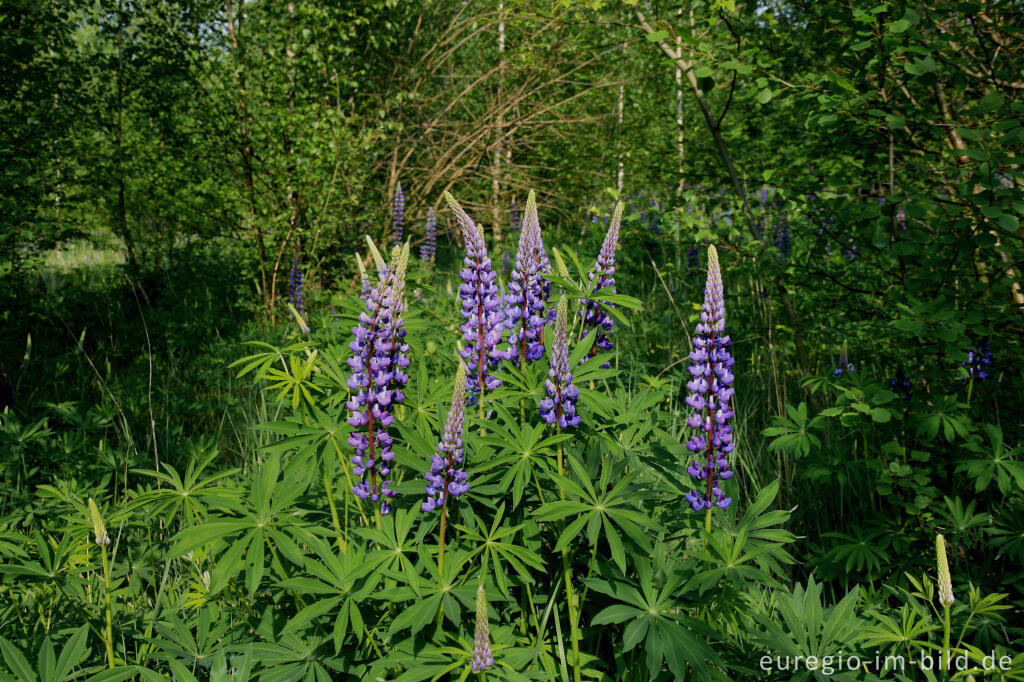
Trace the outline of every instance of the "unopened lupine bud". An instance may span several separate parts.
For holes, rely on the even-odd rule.
[[[395,193],[393,205],[392,239],[394,246],[399,246],[402,241],[404,226],[405,200],[403,191],[400,183],[398,183]]]
[[[480,585],[477,590],[475,631],[473,657],[471,667],[474,672],[482,672],[490,668],[495,664],[490,640],[488,614],[486,594],[484,586]]]
[[[110,545],[111,541],[98,507],[93,499],[89,498],[87,503],[90,517],[93,527],[96,544],[100,546],[106,546]]]
[[[938,581],[939,603],[944,607],[949,607],[954,603],[955,599],[953,595],[951,576],[948,562],[944,538],[940,533],[936,537],[936,545],[938,572]]]

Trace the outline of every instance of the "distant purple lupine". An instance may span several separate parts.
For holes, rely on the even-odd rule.
[[[563,297],[558,304],[549,372],[545,384],[547,395],[540,403],[540,416],[547,424],[556,424],[561,429],[573,428],[581,423],[581,418],[576,412],[575,408],[580,393],[573,383],[573,376],[569,364],[568,332],[567,327],[567,300]]]
[[[508,339],[508,358],[518,365],[541,358],[544,353],[542,334],[546,321],[544,312],[546,300],[544,285],[546,281],[541,276],[543,269],[542,256],[543,246],[535,195],[532,189],[528,197],[515,260],[508,287],[509,292],[505,297],[504,327],[510,332]]]
[[[727,457],[735,448],[730,421],[734,415],[729,403],[735,391],[732,387],[734,379],[731,369],[734,363],[729,351],[731,340],[725,333],[725,317],[724,294],[719,261],[715,247],[708,246],[708,271],[703,305],[693,341],[694,350],[690,354],[689,372],[692,378],[686,385],[691,394],[685,401],[694,411],[687,421],[689,427],[698,431],[686,443],[686,448],[704,461],[694,459],[686,470],[702,489],[693,489],[684,496],[694,511],[707,510],[710,531],[710,511],[716,506],[724,510],[732,502],[721,489],[721,482],[733,476]]]
[[[697,244],[694,242],[688,247],[686,256],[688,273],[688,278],[693,278],[699,265],[699,253]]]
[[[402,241],[404,229],[405,199],[403,190],[400,183],[398,183],[395,192],[393,204],[392,227],[391,235],[394,246],[399,246]]]
[[[503,324],[501,301],[496,283],[497,273],[493,270],[482,231],[472,220],[450,193],[445,192],[444,197],[460,226],[466,245],[466,254],[460,276],[462,280],[458,291],[462,302],[461,313],[466,321],[460,326],[466,346],[459,353],[468,366],[467,389],[473,393],[496,389],[502,381],[490,373],[506,355],[497,348],[501,340]]]
[[[353,355],[347,360],[352,372],[346,385],[352,392],[346,406],[350,412],[348,422],[354,429],[348,440],[357,453],[352,457],[353,473],[361,479],[352,489],[356,496],[380,504],[381,514],[388,514],[391,510],[390,500],[395,494],[389,476],[394,455],[392,448],[393,440],[387,431],[393,422],[394,406],[404,401],[404,389],[409,377],[405,371],[409,364],[403,319],[405,277],[408,261],[408,246],[396,250],[395,257],[367,298],[365,310],[361,312],[350,345]]]
[[[611,223],[594,267],[588,278],[593,291],[605,290],[606,293],[615,294],[615,252],[617,247],[624,204],[620,201],[616,206],[611,219]],[[611,350],[613,344],[608,336],[614,325],[613,320],[596,300],[587,299],[580,313],[584,320],[580,333],[580,339],[592,329],[596,329],[596,338],[590,352],[592,358],[599,350]]]
[[[298,312],[302,313],[304,309],[303,288],[303,269],[296,258],[292,263],[288,279],[288,289],[287,294],[289,301]]]
[[[895,378],[890,380],[890,386],[892,390],[898,393],[902,393],[901,399],[908,402],[912,396],[912,383],[905,373],[902,365],[898,367]]]
[[[431,470],[425,475],[427,500],[421,504],[422,511],[429,512],[445,506],[448,496],[457,497],[470,489],[463,466],[463,443],[462,439],[466,402],[466,366],[461,360],[458,364],[451,405],[442,439],[432,457]]]
[[[832,374],[835,376],[840,376],[846,373],[854,373],[855,371],[853,364],[849,360],[845,341],[840,353],[836,368],[834,368]]]
[[[425,240],[420,249],[420,260],[434,262],[436,255],[436,243],[437,239],[436,220],[436,216],[432,208],[428,208],[426,223]]]
[[[987,368],[992,365],[993,355],[989,348],[989,342],[986,340],[968,352],[968,359],[960,364],[967,368],[970,376],[979,380],[986,380],[989,376]]]

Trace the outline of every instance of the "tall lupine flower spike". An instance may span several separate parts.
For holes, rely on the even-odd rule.
[[[476,618],[473,657],[471,665],[472,672],[480,673],[494,666],[494,659],[490,639],[488,615],[488,608],[485,589],[483,585],[478,586],[476,601]]]
[[[297,259],[294,259],[289,272],[287,297],[289,301],[300,314],[304,311],[303,302],[303,270]]]
[[[387,430],[393,422],[393,407],[404,400],[403,388],[409,379],[405,371],[408,366],[408,345],[404,342],[403,299],[409,249],[408,244],[396,251],[391,264],[383,273],[377,285],[368,296],[365,310],[361,312],[350,345],[353,355],[347,362],[353,371],[347,384],[352,393],[346,406],[350,411],[349,424],[355,428],[347,441],[357,452],[352,458],[354,474],[361,478],[352,490],[358,497],[380,503],[381,514],[388,514],[391,509],[389,499],[395,495],[388,480],[394,455],[391,449],[393,441]]]
[[[394,246],[400,246],[402,240],[404,227],[405,200],[403,191],[400,183],[398,183],[395,192],[393,204],[392,229],[391,235]]]
[[[510,331],[508,355],[517,365],[540,359],[544,353],[542,334],[546,321],[544,315],[546,297],[544,285],[549,283],[541,277],[543,248],[534,191],[530,191],[528,198],[515,261],[508,287],[509,293],[505,298],[505,326]]]
[[[708,271],[703,305],[693,341],[694,350],[690,354],[689,371],[693,378],[686,384],[691,394],[685,401],[694,410],[687,424],[698,432],[686,442],[687,449],[701,458],[692,461],[687,470],[693,479],[699,483],[701,490],[694,489],[684,496],[695,511],[707,510],[706,525],[710,533],[712,507],[727,508],[732,501],[721,489],[721,482],[733,476],[727,457],[735,448],[730,421],[734,415],[729,403],[734,393],[732,368],[734,361],[729,352],[731,340],[725,333],[725,312],[723,286],[716,248],[712,244],[708,249]]]
[[[425,476],[427,483],[426,489],[427,500],[421,504],[422,511],[429,512],[446,505],[447,496],[456,497],[468,491],[469,487],[466,474],[462,466],[464,460],[462,436],[464,423],[466,400],[466,378],[467,372],[465,364],[459,360],[453,392],[451,408],[448,414],[443,436],[432,458],[431,469]]]
[[[579,392],[573,383],[573,377],[569,365],[569,356],[567,322],[567,300],[563,297],[558,303],[549,374],[545,384],[547,395],[540,403],[540,416],[547,424],[557,424],[559,428],[564,429],[575,427],[581,422],[581,417],[576,414],[575,406],[579,397]]]
[[[420,249],[420,260],[434,262],[436,255],[436,239],[437,235],[436,226],[437,218],[432,208],[428,208],[426,223],[425,240]]]
[[[503,322],[500,296],[496,282],[497,274],[492,267],[482,232],[449,192],[444,192],[444,198],[460,225],[466,245],[466,254],[460,276],[463,282],[458,289],[462,302],[461,313],[465,320],[461,327],[466,345],[459,353],[467,364],[467,389],[474,393],[496,389],[502,382],[489,373],[497,365],[499,360],[507,356],[497,348],[501,339]]]
[[[594,272],[589,273],[589,281],[594,291],[604,290],[608,293],[615,294],[615,252],[617,247],[624,204],[620,201],[615,207],[608,230],[594,268]],[[584,318],[580,333],[580,339],[592,328],[597,330],[595,342],[590,352],[591,356],[595,356],[598,350],[610,350],[613,346],[608,336],[614,324],[612,319],[596,300],[586,300],[580,314]]]

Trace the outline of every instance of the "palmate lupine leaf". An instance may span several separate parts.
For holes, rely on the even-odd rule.
[[[427,574],[414,584],[410,583],[378,592],[378,598],[394,603],[411,602],[403,607],[392,621],[389,630],[389,636],[408,629],[415,634],[438,618],[439,609],[454,626],[461,624],[463,607],[472,608],[475,587],[465,587],[467,552],[450,546],[441,571],[425,547],[418,552],[420,560],[419,567]]]
[[[637,577],[636,581],[592,579],[585,580],[588,587],[621,602],[607,607],[594,616],[591,624],[595,626],[610,624],[626,623],[622,643],[623,653],[627,652],[644,642],[649,679],[654,679],[666,664],[677,679],[689,678],[687,674],[690,668],[699,675],[699,679],[713,679],[710,664],[723,665],[721,658],[708,642],[717,636],[704,624],[683,614],[687,607],[682,598],[694,588],[675,565],[671,568],[660,585],[655,585],[655,572],[649,560],[637,560],[634,565]]]
[[[779,527],[788,521],[791,512],[783,510],[766,511],[777,496],[779,484],[777,479],[760,491],[735,527],[723,520],[723,532],[717,532],[710,535],[703,554],[708,565],[713,566],[694,576],[695,582],[705,588],[712,587],[723,579],[738,583],[747,580],[753,580],[777,587],[782,587],[776,576],[783,578],[786,574],[781,565],[796,563],[784,546],[795,541],[796,537],[789,531]]]
[[[797,584],[789,593],[776,591],[776,613],[763,612],[754,615],[764,629],[758,636],[758,643],[773,656],[789,657],[792,662],[799,655],[806,661],[807,657],[815,657],[819,663],[827,656],[835,656],[840,650],[852,655],[857,651],[857,644],[867,632],[867,624],[854,613],[859,591],[853,588],[836,606],[824,607],[821,600],[822,586],[811,577],[806,586]],[[843,671],[827,677],[807,670],[805,666],[790,679],[799,680],[816,679],[857,680],[864,679],[859,671]],[[869,679],[879,679],[870,674]]]
[[[7,639],[0,635],[0,658],[21,682],[64,682],[72,677],[72,672],[88,655],[91,649],[87,646],[89,629],[88,625],[84,625],[73,632],[64,645],[58,658],[51,636],[47,635],[43,639],[39,651],[34,654],[26,655]],[[0,669],[0,679],[12,679],[5,676]],[[38,666],[34,669],[29,660],[34,660]]]
[[[798,458],[806,456],[813,450],[821,448],[821,441],[812,430],[821,430],[825,420],[820,416],[808,418],[807,407],[806,403],[802,402],[796,408],[791,405],[786,405],[788,417],[772,416],[773,426],[763,429],[762,435],[772,438],[768,448],[770,452],[784,451],[792,453]]]
[[[558,443],[573,438],[571,434],[553,433],[538,421],[534,423],[528,422],[520,424],[518,417],[514,418],[500,403],[496,402],[492,405],[499,419],[487,423],[487,434],[484,438],[475,437],[470,441],[487,444],[495,448],[495,453],[485,467],[474,466],[475,471],[480,472],[492,467],[496,469],[509,465],[498,484],[504,490],[511,488],[513,495],[512,508],[516,509],[529,489],[542,474],[552,468]]]
[[[428,527],[421,524],[415,536],[411,534],[416,515],[414,510],[402,507],[397,509],[396,513],[382,517],[380,528],[355,528],[354,533],[376,545],[378,549],[369,553],[366,560],[372,568],[394,579],[401,579],[415,590],[419,590],[420,580],[413,559],[422,543]]]
[[[295,514],[294,503],[308,488],[315,470],[308,457],[292,457],[282,475],[280,453],[270,453],[264,462],[262,469],[252,478],[248,495],[225,509],[235,515],[231,518],[217,517],[180,531],[172,540],[173,544],[169,551],[169,556],[180,556],[212,543],[230,545],[224,555],[243,562],[246,573],[246,588],[251,595],[263,580],[266,568],[266,552],[268,548],[275,562],[279,560],[278,553],[293,563],[301,565],[304,556],[295,539],[305,545],[314,533],[323,531],[310,525],[299,515]],[[279,564],[276,569],[283,570]]]
[[[382,576],[374,570],[374,564],[367,561],[364,549],[356,545],[351,546],[345,554],[337,554],[333,547],[315,537],[310,544],[311,556],[307,556],[303,565],[305,575],[290,578],[277,583],[281,588],[295,591],[299,594],[313,596],[312,602],[289,619],[281,634],[299,633],[308,625],[326,616],[336,653],[340,652],[345,638],[351,632],[360,643],[364,636],[364,619],[359,605],[377,588]]]
[[[279,348],[265,342],[251,341],[246,344],[268,349],[264,352],[244,357],[229,365],[230,368],[242,367],[236,376],[241,377],[254,371],[255,378],[270,382],[266,390],[278,390],[278,400],[283,401],[289,396],[293,409],[297,409],[300,403],[313,404],[313,392],[320,394],[324,390],[313,381],[314,371],[318,371],[317,359],[318,351],[308,343],[297,343]]]
[[[975,492],[986,490],[994,479],[1000,492],[1004,495],[1010,495],[1016,485],[1018,492],[1024,491],[1024,462],[1014,458],[1024,458],[1024,446],[1007,450],[1004,444],[1002,428],[998,425],[984,424],[983,428],[990,441],[990,448],[984,448],[977,437],[971,437],[965,445],[965,449],[986,456],[979,458],[965,459],[957,465],[956,472],[966,472],[975,484]]]
[[[631,484],[639,472],[623,473],[621,466],[614,465],[607,459],[602,460],[599,480],[595,486],[590,473],[574,456],[568,455],[567,460],[579,483],[550,471],[548,477],[565,490],[567,499],[550,502],[534,512],[534,517],[539,521],[553,521],[576,516],[564,529],[555,545],[555,551],[560,551],[586,528],[588,542],[592,547],[601,535],[608,543],[613,560],[624,574],[626,570],[626,555],[620,531],[624,532],[646,551],[651,550],[643,530],[657,530],[660,526],[636,506],[638,493]]]
[[[472,561],[479,557],[481,564],[481,572],[486,575],[489,568],[493,568],[495,583],[505,596],[509,598],[506,563],[525,582],[530,583],[534,582],[530,569],[543,570],[544,565],[540,556],[523,546],[514,542],[516,534],[523,530],[525,523],[513,526],[504,518],[505,504],[502,503],[494,515],[494,519],[489,528],[480,517],[472,515],[468,524],[458,524],[454,526],[463,533],[462,543],[477,546],[469,551],[468,560]]]
[[[201,460],[190,458],[183,476],[172,466],[166,462],[162,463],[163,472],[133,469],[134,473],[154,478],[166,485],[166,488],[152,489],[138,495],[130,505],[130,509],[144,511],[149,519],[160,514],[166,526],[170,527],[177,515],[181,513],[185,523],[193,525],[206,518],[211,507],[222,508],[241,497],[242,489],[233,485],[224,485],[227,479],[236,475],[240,470],[236,468],[222,470],[201,479],[202,475],[220,454],[216,449]]]

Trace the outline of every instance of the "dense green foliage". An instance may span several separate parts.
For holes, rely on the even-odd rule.
[[[1024,16],[1017,2],[528,2],[41,0],[0,9],[0,680],[465,679],[471,675],[478,585],[484,586],[496,665],[486,675],[510,679],[943,679],[920,665],[948,648],[977,679],[1024,679],[1024,382],[1024,231],[1024,123]],[[517,245],[517,219],[528,189],[536,187],[555,300],[566,294],[572,321],[588,296],[615,302],[614,350],[589,358],[593,337],[571,335],[582,425],[568,436],[538,419],[550,354],[523,370],[502,362],[503,387],[468,409],[464,438],[471,489],[449,506],[444,545],[439,514],[422,512],[424,478],[450,410],[460,318],[458,292],[464,243],[440,195],[450,189],[482,226],[503,289]],[[358,262],[377,280],[365,235],[387,244],[392,200],[399,181],[406,193],[406,235],[413,247],[405,296],[411,377],[394,425],[396,498],[387,517],[353,495],[347,377],[352,328],[362,308]],[[732,506],[715,512],[710,533],[688,504],[687,362],[704,292],[707,244],[720,253],[736,378]],[[594,294],[587,281],[617,199],[627,204],[616,260],[616,297]],[[945,536],[955,603],[943,609],[935,535]],[[428,207],[440,218],[437,259],[417,261]],[[305,271],[303,311],[289,310],[289,268]],[[885,668],[886,657],[905,656],[906,670]]]

